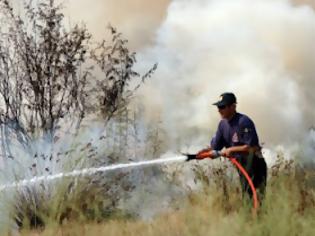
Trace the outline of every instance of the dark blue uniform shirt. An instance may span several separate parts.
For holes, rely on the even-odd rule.
[[[236,113],[231,120],[223,119],[219,123],[217,131],[215,135],[211,141],[211,148],[215,150],[220,150],[224,147],[228,148],[228,147],[244,145],[246,144],[252,147],[255,146],[259,146],[259,141],[253,121],[247,116],[243,114]]]

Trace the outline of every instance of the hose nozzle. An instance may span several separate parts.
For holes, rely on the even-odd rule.
[[[189,161],[197,159],[197,154],[184,154],[186,156],[187,156],[186,162],[187,161]]]
[[[186,162],[187,161],[196,160],[201,160],[207,158],[215,159],[216,158],[220,156],[221,156],[221,152],[216,150],[206,150],[202,151],[197,154],[189,154],[183,153],[183,155],[187,156]]]

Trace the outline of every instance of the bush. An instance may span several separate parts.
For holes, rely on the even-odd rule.
[[[124,142],[116,140],[127,134],[111,130],[129,122],[121,119],[128,111],[128,104],[136,91],[146,79],[150,77],[156,69],[156,64],[142,76],[134,70],[137,54],[129,51],[126,39],[112,26],[108,26],[110,38],[101,42],[93,42],[92,36],[84,26],[76,25],[70,28],[65,26],[61,5],[57,5],[54,0],[44,0],[36,5],[31,1],[25,1],[24,17],[17,15],[8,0],[0,0],[0,17],[2,24],[0,32],[0,146],[4,165],[2,169],[1,183],[6,184],[36,176],[51,175],[73,170],[118,162],[126,158]],[[19,225],[27,226],[44,225],[49,219],[59,223],[70,215],[89,217],[99,215],[105,215],[112,212],[120,199],[127,196],[132,189],[130,178],[125,171],[98,175],[80,180],[74,178],[61,181],[52,184],[44,182],[1,193],[1,198],[13,204],[5,207]],[[100,210],[100,214],[92,213]],[[92,206],[86,204],[93,202]]]

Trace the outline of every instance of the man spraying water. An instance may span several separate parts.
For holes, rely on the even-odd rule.
[[[203,150],[196,154],[192,155],[188,155],[188,160],[194,159],[213,158],[217,157],[221,155],[229,158],[238,169],[242,186],[243,192],[248,194],[254,201],[254,208],[257,208],[257,203],[256,188],[263,195],[265,190],[267,173],[266,164],[261,154],[258,138],[254,124],[251,119],[244,115],[236,112],[236,97],[231,93],[223,93],[220,100],[213,104],[217,106],[222,118],[219,124],[217,131],[211,142],[211,147]],[[133,163],[115,164],[110,166],[106,166],[87,168],[79,170],[75,170],[65,173],[59,173],[52,175],[36,176],[30,179],[24,179],[8,184],[0,185],[0,192],[9,189],[19,188],[31,185],[36,185],[44,182],[48,182],[63,178],[76,177],[92,175],[101,172],[111,171],[121,169],[136,167],[185,161],[187,157],[181,156],[173,156],[175,157],[143,161]]]
[[[243,172],[241,173],[240,168],[244,168],[251,180],[254,188],[259,191],[260,197],[264,197],[267,175],[267,168],[266,163],[262,155],[258,137],[254,123],[249,117],[236,111],[236,106],[237,102],[234,93],[224,93],[220,96],[220,100],[213,104],[217,107],[222,119],[219,123],[215,136],[212,138],[210,147],[201,151],[196,155],[188,155],[188,159],[193,159],[214,158],[220,156],[235,158],[241,166],[238,169],[243,193],[247,193],[251,199],[253,196],[253,192],[250,186],[250,184]]]

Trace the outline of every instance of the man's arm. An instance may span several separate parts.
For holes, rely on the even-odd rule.
[[[240,142],[243,143],[242,145],[229,147],[229,148],[222,150],[222,155],[227,157],[232,155],[236,153],[244,153],[248,154],[249,153],[253,153],[261,149],[259,145],[259,141],[255,126],[252,120],[246,116],[244,116],[242,120],[241,119],[239,124],[240,134]]]
[[[261,148],[257,147],[259,146],[254,146],[252,147],[246,144],[245,145],[235,146],[227,148],[221,151],[221,155],[227,157],[231,156],[235,153],[253,153]]]
[[[222,129],[222,120],[219,124],[216,132],[210,143],[211,147],[208,149],[213,150],[221,150],[224,146],[224,141]]]
[[[223,148],[224,144],[222,129],[221,127],[222,123],[220,122],[217,129],[216,133],[214,136],[211,140],[210,144],[211,146],[204,149],[198,152],[196,158],[198,159],[209,158],[213,158],[218,156],[218,154],[216,150],[220,150]]]

